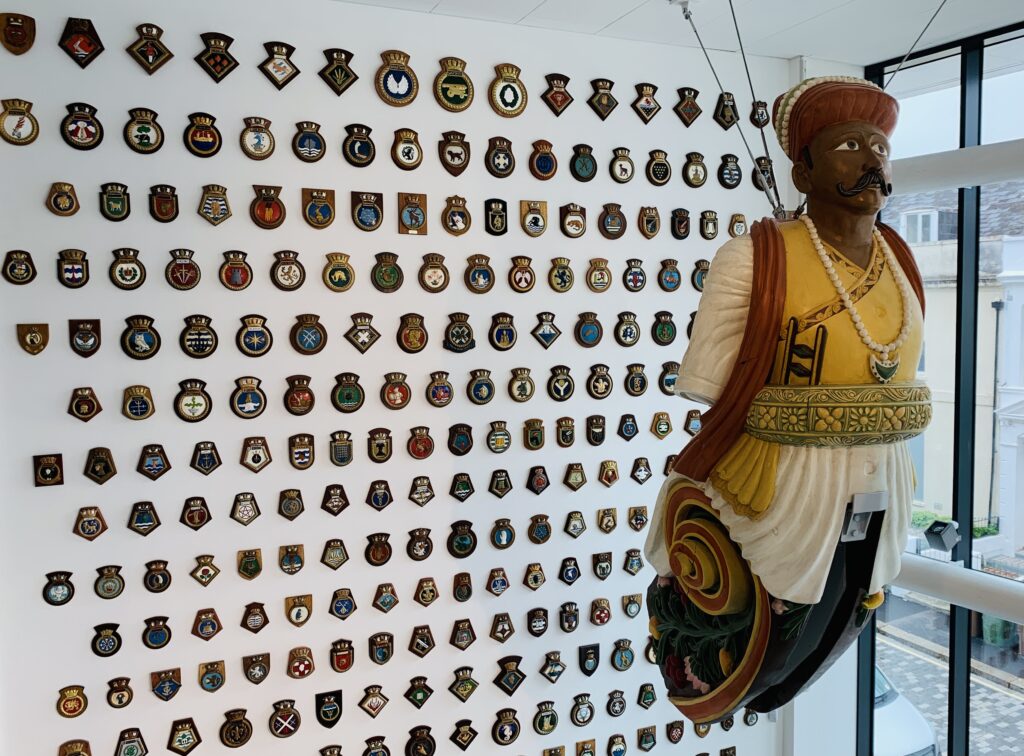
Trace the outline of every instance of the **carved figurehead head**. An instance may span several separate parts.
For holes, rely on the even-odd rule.
[[[896,126],[899,108],[897,100],[876,85],[856,77],[829,76],[806,79],[775,100],[773,111],[773,122],[782,148],[793,163],[792,179],[797,189],[807,196],[809,212],[817,222],[817,215],[849,214],[874,217],[882,208],[892,191],[889,140]]]

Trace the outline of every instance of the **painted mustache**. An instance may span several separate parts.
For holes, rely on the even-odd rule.
[[[837,190],[843,197],[853,197],[871,187],[877,187],[883,196],[888,198],[892,193],[892,187],[891,183],[886,182],[883,175],[879,169],[868,169],[858,180],[852,187],[848,187],[841,183],[837,183]]]

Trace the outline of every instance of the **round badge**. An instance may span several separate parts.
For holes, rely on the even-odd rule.
[[[190,122],[183,134],[183,141],[188,151],[195,156],[205,158],[214,156],[219,152],[222,142],[221,134],[214,124],[215,117],[205,113],[194,113],[189,116]]]
[[[162,147],[164,138],[163,130],[156,120],[157,116],[156,112],[146,109],[134,109],[129,111],[130,119],[125,125],[123,131],[123,138],[128,147],[139,154],[150,154],[156,152]]]
[[[104,134],[103,127],[95,115],[97,109],[92,106],[84,103],[73,103],[67,106],[68,114],[61,122],[61,134],[67,144],[75,149],[84,150],[90,150],[101,144]]]
[[[243,152],[249,158],[257,161],[266,159],[273,154],[276,144],[274,137],[269,128],[270,120],[259,117],[244,118],[245,126],[240,134],[240,145]]]

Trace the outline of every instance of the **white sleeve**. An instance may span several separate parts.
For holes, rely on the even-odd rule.
[[[673,390],[675,394],[702,404],[713,404],[718,398],[733,369],[745,329],[751,294],[753,270],[753,242],[748,234],[730,240],[719,249],[712,261],[694,322],[688,347],[683,357],[678,377]]]

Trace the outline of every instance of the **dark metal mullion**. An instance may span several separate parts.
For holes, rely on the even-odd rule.
[[[874,752],[874,688],[876,633],[876,615],[872,613],[869,626],[860,635],[858,639],[857,683],[856,756],[871,756]]]
[[[908,63],[917,59],[960,47],[965,48],[976,45],[983,46],[985,40],[998,37],[1024,29],[1024,21],[994,29],[978,34],[914,51],[908,59]],[[876,69],[883,71],[888,67],[898,65],[903,57],[899,56],[872,64],[865,68],[865,78],[881,85],[881,81],[877,80],[873,75]]]
[[[959,188],[957,295],[957,339],[955,363],[954,434],[953,443],[953,518],[958,523],[961,540],[951,556],[955,560],[963,559],[965,568],[971,567],[974,469],[976,383],[977,306],[979,265],[980,187]],[[970,633],[970,612],[966,607],[950,606],[950,635],[948,749],[950,756],[969,756],[971,638]],[[981,106],[984,38],[974,37],[964,42],[961,55],[960,148],[979,146],[981,139]]]

